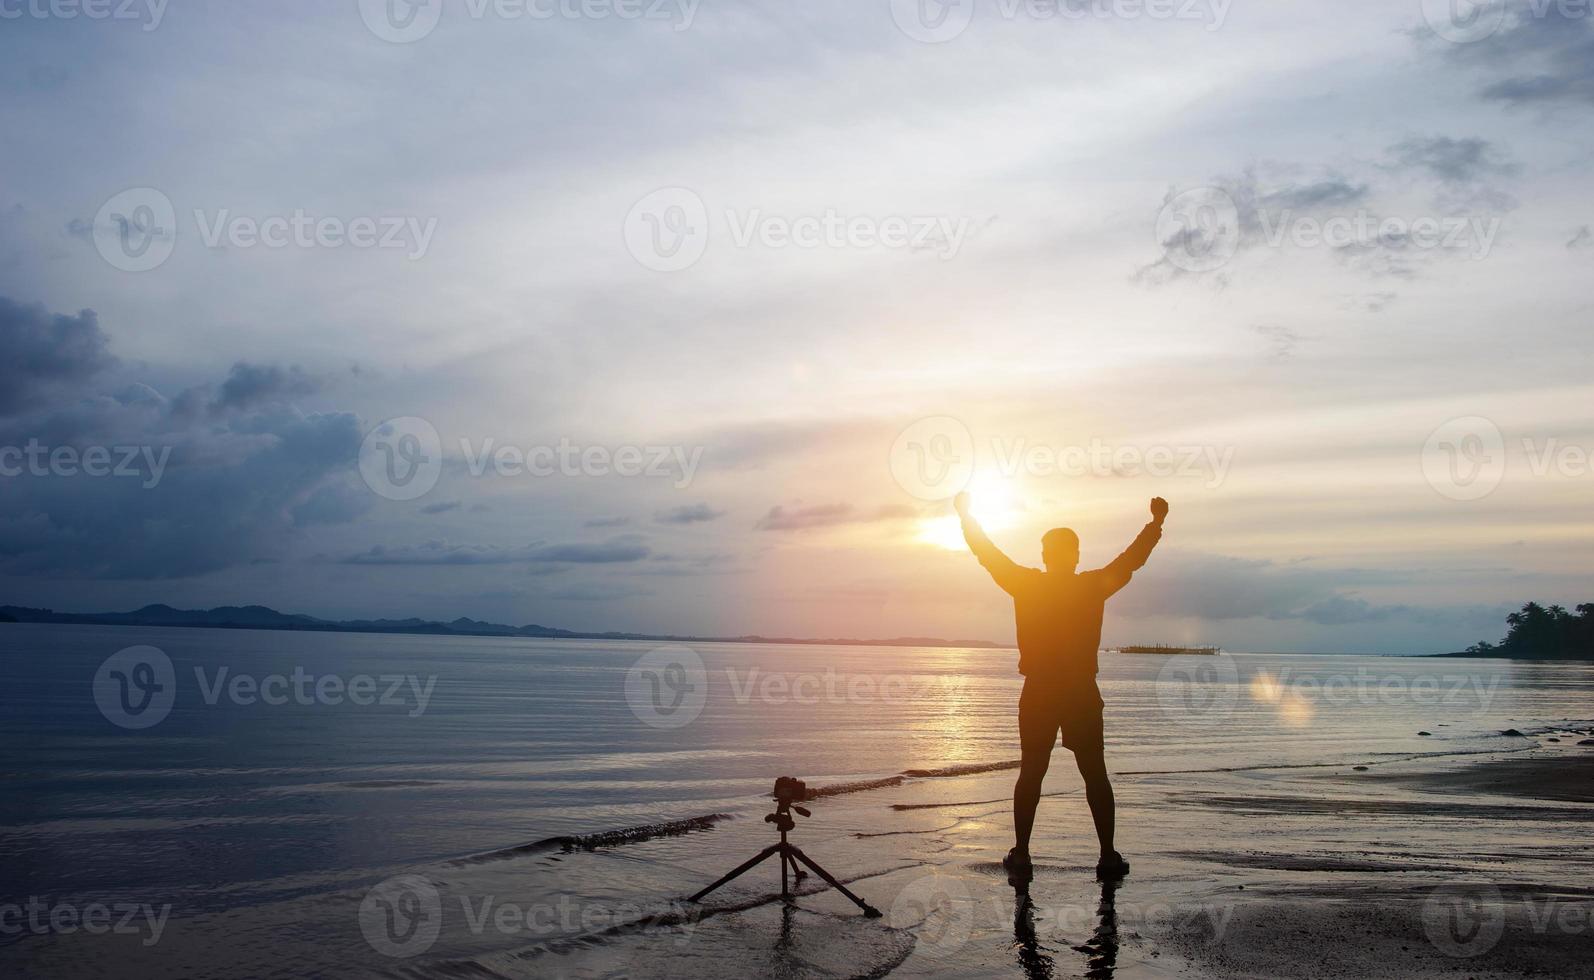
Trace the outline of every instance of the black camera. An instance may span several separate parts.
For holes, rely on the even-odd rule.
[[[777,777],[772,794],[773,798],[787,805],[808,800],[808,792],[805,782],[794,777],[783,776]]]

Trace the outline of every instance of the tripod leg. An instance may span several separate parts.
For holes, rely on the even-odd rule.
[[[849,890],[819,865],[811,859],[798,847],[792,845],[789,850],[792,855],[810,868],[833,887],[862,909],[867,917],[874,918],[882,916],[880,911],[867,903]]]
[[[781,850],[780,858],[781,872],[781,892],[783,899],[788,899],[791,897],[788,879],[788,866],[791,861],[790,857],[783,846]]]
[[[768,847],[736,868],[726,874],[716,881],[690,897],[689,901],[697,902],[709,893],[742,874],[770,856],[781,851],[781,844],[775,844]]]

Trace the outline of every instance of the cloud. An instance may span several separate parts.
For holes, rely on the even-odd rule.
[[[575,583],[561,588],[550,593],[550,598],[575,601],[607,601],[644,596],[653,594],[648,590],[639,586],[623,583]]]
[[[95,311],[86,309],[75,315],[51,314],[41,305],[22,305],[0,296],[0,416],[11,415],[38,405],[36,400],[65,384],[86,381],[115,362],[108,352],[108,338],[100,329]]]
[[[146,383],[125,384],[113,394],[82,394],[114,360],[92,310],[65,317],[0,298],[0,330],[9,349],[0,369],[0,394],[13,408],[0,418],[0,446],[68,452],[86,460],[91,452],[110,456],[111,473],[96,476],[85,469],[31,468],[5,478],[6,502],[0,514],[0,574],[110,579],[152,579],[185,577],[279,558],[301,528],[354,521],[372,502],[353,474],[363,430],[352,412],[304,413],[285,405],[264,406],[238,388],[225,418],[205,418],[187,410],[199,397],[193,388],[171,400]],[[295,372],[267,367],[246,376],[281,380],[244,387],[254,391],[293,389]],[[80,394],[67,398],[62,382],[76,383]]]
[[[726,511],[713,509],[707,504],[700,503],[691,505],[685,505],[656,513],[654,519],[657,523],[682,525],[713,521],[725,515]]]
[[[462,505],[461,501],[441,501],[425,505],[420,508],[421,513],[429,515],[433,515],[445,513],[461,509]]]
[[[1248,619],[1307,622],[1328,627],[1401,620],[1452,628],[1457,622],[1484,623],[1497,620],[1501,613],[1492,607],[1435,607],[1372,603],[1355,594],[1359,588],[1409,580],[1421,573],[1408,570],[1381,570],[1318,567],[1310,563],[1244,559],[1204,553],[1173,551],[1159,554],[1114,601],[1113,612],[1131,618],[1171,617],[1219,621]]]
[[[620,516],[612,516],[589,519],[583,522],[583,526],[590,528],[608,528],[626,526],[631,523],[631,518]]]
[[[294,526],[326,525],[347,523],[357,518],[370,509],[374,502],[373,496],[363,488],[358,488],[345,484],[329,484],[319,488],[291,509]]]
[[[605,543],[545,545],[537,544],[514,548],[492,545],[453,545],[443,541],[431,540],[419,545],[394,547],[378,544],[363,552],[345,557],[341,563],[357,565],[421,565],[444,566],[527,564],[608,564],[636,562],[647,558],[651,551],[638,535],[624,535]]]
[[[1445,182],[1473,182],[1488,176],[1513,175],[1521,169],[1496,146],[1488,140],[1477,138],[1455,138],[1440,136],[1410,138],[1389,147],[1396,168],[1417,169]]]
[[[1500,28],[1488,37],[1465,44],[1445,44],[1438,48],[1448,64],[1475,72],[1489,79],[1477,92],[1480,99],[1520,106],[1594,105],[1594,22],[1586,6],[1571,10],[1565,4],[1543,0],[1499,0],[1507,7]]]
[[[833,503],[798,507],[775,506],[755,524],[756,529],[768,531],[802,531],[838,525],[909,519],[918,515],[913,508],[903,505],[889,505],[865,512],[848,503]]]
[[[213,413],[252,408],[273,401],[314,393],[319,387],[319,383],[294,366],[285,369],[276,365],[257,365],[241,362],[234,364],[228,377],[221,385],[210,407]]]
[[[1253,329],[1269,342],[1267,354],[1269,360],[1277,362],[1288,360],[1293,354],[1299,343],[1306,338],[1301,334],[1288,327],[1280,325],[1256,325]]]
[[[1183,277],[1217,274],[1187,271],[1169,257],[1180,254],[1205,255],[1220,245],[1218,234],[1233,234],[1234,256],[1269,244],[1269,231],[1297,216],[1360,204],[1369,196],[1369,185],[1331,174],[1308,182],[1287,182],[1275,187],[1265,187],[1255,167],[1237,174],[1216,178],[1210,187],[1214,201],[1233,204],[1235,223],[1232,229],[1178,221],[1162,244],[1164,257],[1139,269],[1133,276],[1134,281],[1149,285],[1160,285]],[[1164,198],[1164,206],[1171,204],[1180,193],[1171,187]]]
[[[1594,248],[1594,235],[1588,225],[1583,225],[1578,228],[1564,246],[1569,250],[1576,250]]]

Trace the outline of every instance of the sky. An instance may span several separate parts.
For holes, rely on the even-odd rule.
[[[326,617],[467,617],[583,630],[1012,640],[1011,606],[960,544],[947,498],[968,486],[993,538],[1018,561],[1038,565],[1041,532],[1075,527],[1087,568],[1107,562],[1135,537],[1156,494],[1172,503],[1162,545],[1108,610],[1105,642],[1206,642],[1240,650],[1438,653],[1502,635],[1504,613],[1526,601],[1594,602],[1588,564],[1594,486],[1590,320],[1594,288],[1594,13],[1576,1],[1263,3],[1243,0],[820,0],[799,4],[702,0],[349,0],[245,5],[174,0],[2,0],[0,31],[0,603],[81,611],[254,603]]]

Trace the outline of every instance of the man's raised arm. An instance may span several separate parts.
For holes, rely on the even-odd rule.
[[[1102,570],[1108,581],[1107,595],[1111,595],[1128,583],[1133,573],[1145,564],[1161,536],[1163,523],[1169,509],[1166,500],[1160,497],[1154,497],[1150,505],[1152,519],[1142,530],[1130,546]]]
[[[998,586],[1010,594],[1014,593],[1026,570],[1006,556],[988,537],[970,511],[970,500],[968,492],[960,492],[954,498],[954,506],[959,516],[965,540],[980,563],[989,573]]]

